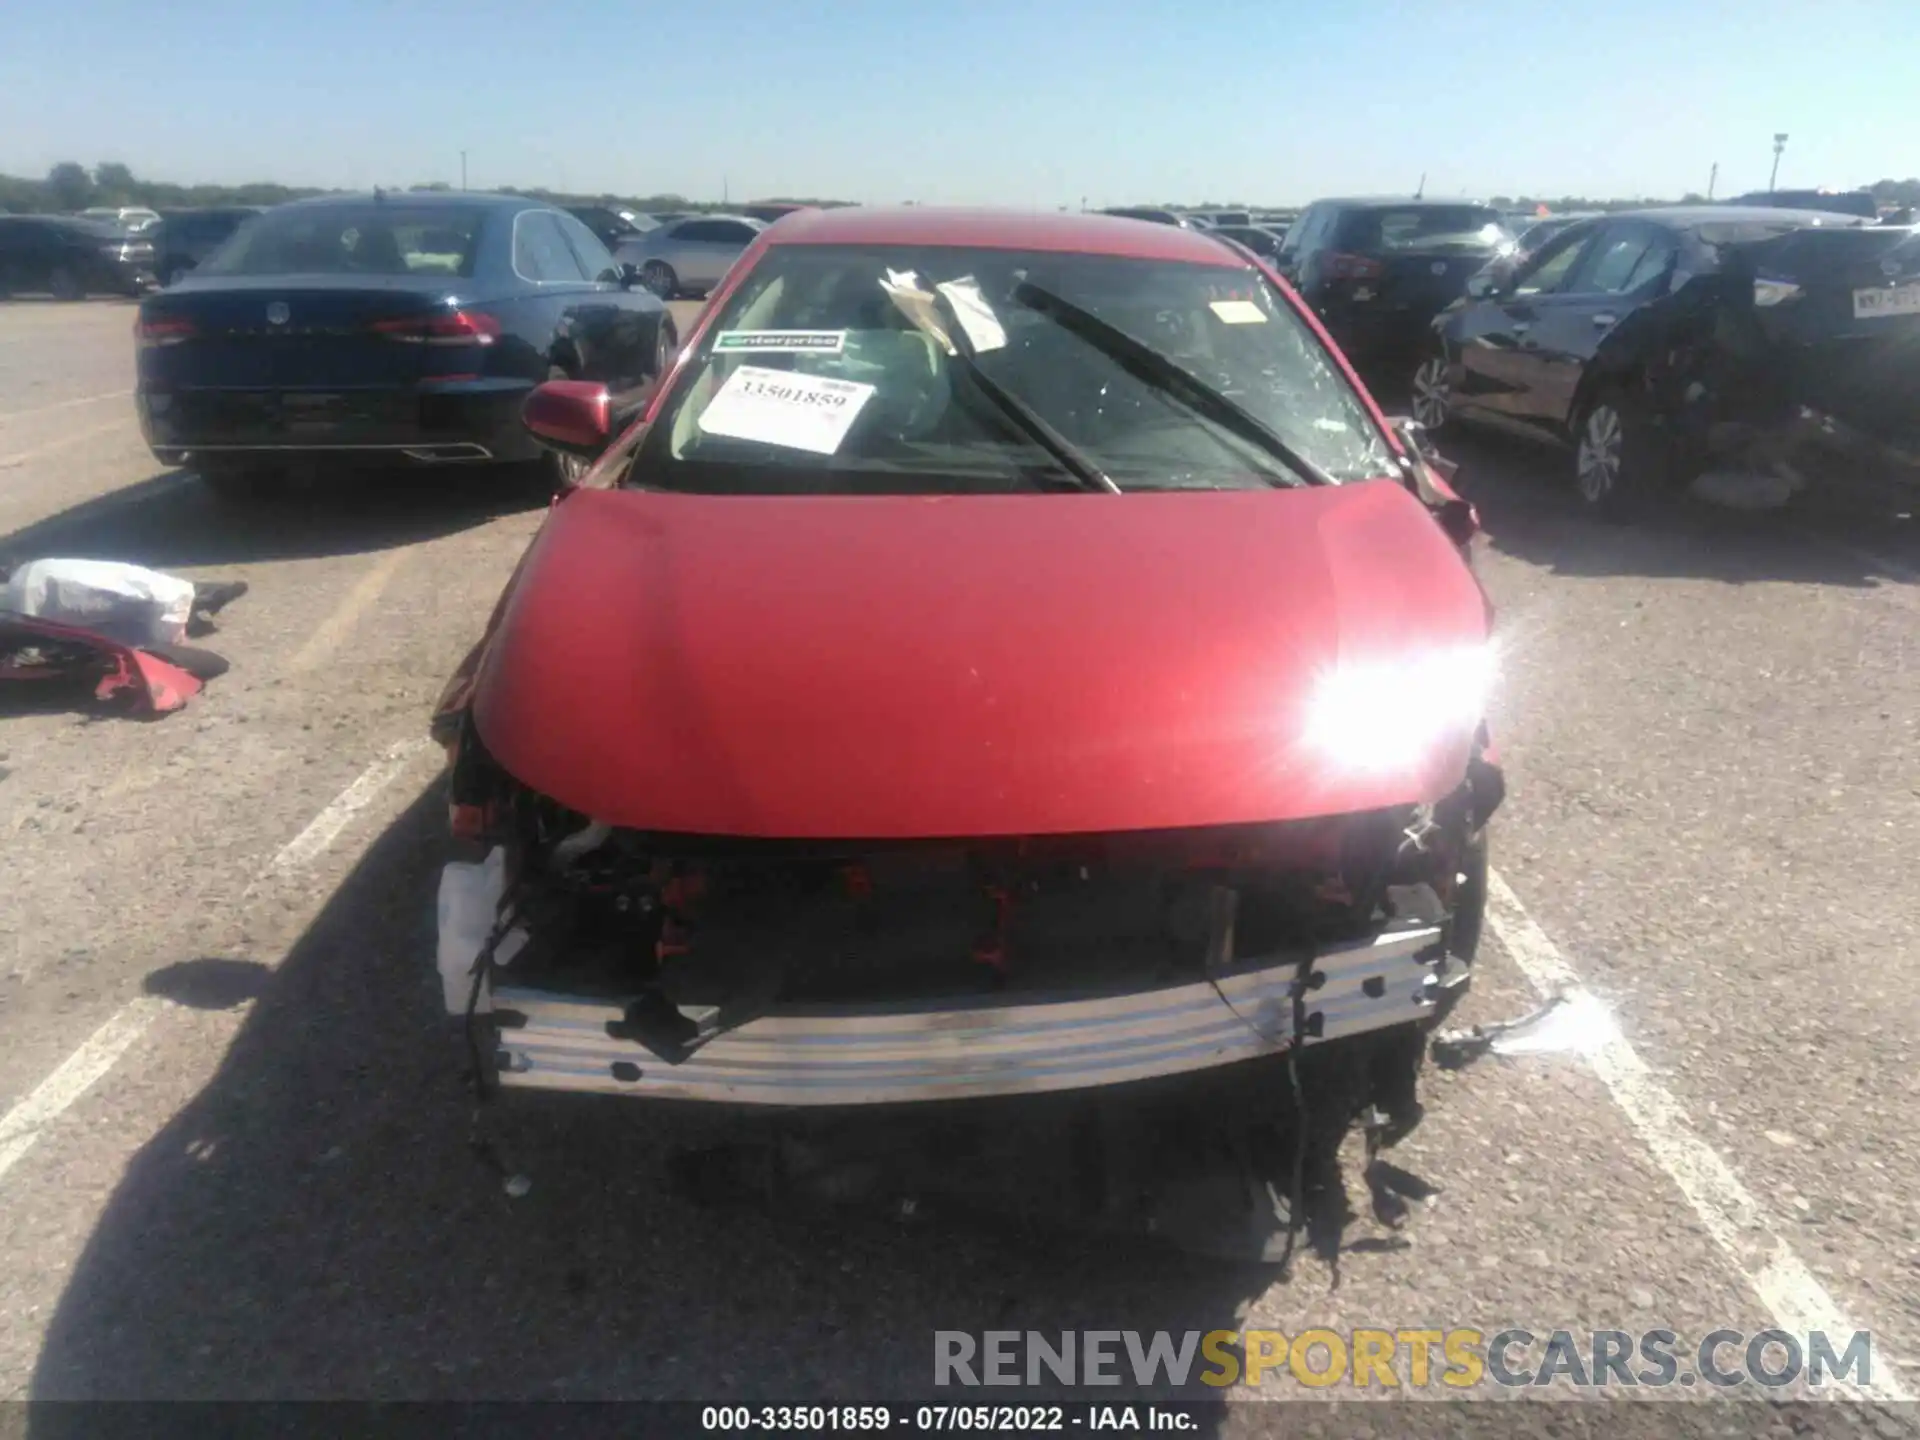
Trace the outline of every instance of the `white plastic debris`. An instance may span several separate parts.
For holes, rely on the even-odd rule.
[[[1621,1037],[1618,1027],[1607,1007],[1586,991],[1557,996],[1527,1021],[1506,1027],[1490,1039],[1492,1052],[1505,1056],[1560,1053],[1593,1054]]]
[[[1591,1055],[1622,1038],[1617,1022],[1604,1004],[1584,989],[1554,995],[1542,1007],[1516,1020],[1475,1027],[1470,1031],[1451,1031],[1435,1037],[1432,1053],[1443,1068],[1457,1069],[1488,1053],[1509,1056],[1565,1053]],[[1508,1156],[1509,1164],[1518,1157]]]
[[[0,607],[15,613],[96,631],[126,645],[176,645],[184,641],[195,592],[192,582],[154,570],[124,562],[50,558],[24,563],[7,578]]]
[[[505,851],[496,846],[482,862],[451,862],[444,867],[438,897],[438,931],[437,966],[443,986],[443,1000],[448,1014],[465,1016],[473,985],[473,966],[498,921],[500,903],[505,891]],[[494,964],[507,965],[530,938],[524,930],[516,926],[503,937],[494,954]],[[475,1008],[477,1013],[491,1012],[490,988],[483,982]]]
[[[530,1193],[532,1186],[531,1178],[524,1174],[515,1174],[505,1181],[504,1188],[507,1195],[513,1199],[523,1198]]]

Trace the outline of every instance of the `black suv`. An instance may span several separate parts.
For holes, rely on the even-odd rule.
[[[145,234],[133,234],[107,223],[62,216],[0,216],[0,297],[25,293],[44,293],[66,301],[102,292],[136,296],[154,287],[154,246]]]
[[[1287,232],[1277,266],[1321,318],[1346,355],[1357,364],[1405,357],[1425,342],[1432,318],[1462,294],[1468,278],[1496,258],[1513,254],[1516,245],[1498,210],[1464,201],[1406,199],[1322,199],[1308,206]]]
[[[1479,421],[1572,446],[1578,493],[1595,512],[1617,515],[1705,469],[1769,470],[1798,486],[1834,457],[1884,468],[1888,478],[1920,481],[1920,420],[1910,400],[1920,389],[1920,233],[1837,214],[1715,205],[1625,212],[1572,225],[1516,266],[1498,263],[1470,281],[1467,296],[1436,320],[1427,354],[1412,372],[1412,416],[1431,432],[1458,420]]]
[[[162,285],[169,285],[202,262],[246,221],[261,212],[260,207],[238,206],[164,210],[160,222],[147,232],[155,247],[155,271]]]

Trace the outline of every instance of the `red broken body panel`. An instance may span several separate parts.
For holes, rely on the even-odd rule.
[[[720,497],[633,491],[578,490],[558,502],[526,557],[472,675],[473,719],[490,755],[521,783],[593,818],[638,829],[752,837],[905,839],[1165,830],[1298,820],[1435,800],[1461,783],[1473,737],[1449,735],[1404,771],[1342,769],[1306,745],[1307,712],[1317,685],[1341,664],[1377,664],[1486,641],[1488,616],[1481,590],[1429,513],[1399,482],[1383,481],[1329,488],[1099,497]]]
[[[81,673],[99,673],[94,696],[100,701],[126,704],[135,715],[156,716],[180,709],[203,688],[199,679],[171,663],[90,630],[9,613],[0,616],[0,682],[30,682],[72,678]],[[87,660],[69,664],[21,666],[10,658],[18,648],[40,644],[84,648]]]

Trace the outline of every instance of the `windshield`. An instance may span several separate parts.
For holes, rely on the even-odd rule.
[[[479,207],[374,202],[370,203],[286,207],[265,212],[199,267],[196,274],[267,276],[307,274],[436,275],[471,277],[484,213]]]
[[[1299,472],[1248,436],[1261,427],[1335,482],[1389,474],[1392,455],[1360,397],[1286,303],[1253,269],[1072,254],[935,248],[786,246],[770,250],[728,302],[643,443],[629,478],[649,486],[690,490],[834,493],[1057,489],[1065,469],[1057,453],[995,404],[990,390],[1001,389],[1122,490],[1258,487],[1300,483]],[[1259,422],[1236,426],[1194,401],[1191,387],[1170,387],[1047,301],[1050,296],[1146,347]]]

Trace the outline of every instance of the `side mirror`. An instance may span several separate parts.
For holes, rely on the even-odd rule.
[[[1466,282],[1465,292],[1468,297],[1477,300],[1490,298],[1499,292],[1495,275],[1490,271],[1484,270],[1473,275]]]
[[[606,386],[597,382],[554,380],[537,386],[528,396],[522,408],[522,423],[535,440],[545,448],[583,459],[597,458],[611,439],[610,396]]]

